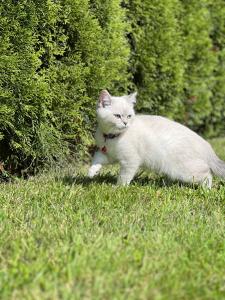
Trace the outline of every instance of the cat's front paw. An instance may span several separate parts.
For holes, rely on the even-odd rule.
[[[92,178],[98,174],[101,168],[101,165],[99,164],[95,164],[97,165],[94,165],[89,168],[88,175],[89,178]]]

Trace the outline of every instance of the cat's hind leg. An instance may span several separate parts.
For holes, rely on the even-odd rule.
[[[201,186],[205,189],[211,189],[212,185],[212,175],[209,166],[207,164],[200,162],[202,163],[196,164],[197,167],[194,174],[195,174],[194,179],[195,179],[197,183],[201,184]]]
[[[206,177],[202,180],[201,184],[204,189],[211,189],[212,185],[212,176],[209,172]]]
[[[98,174],[103,165],[107,164],[109,163],[108,159],[106,155],[100,151],[97,151],[94,155],[91,166],[89,169],[88,173],[88,177],[92,178],[93,177]]]
[[[199,184],[205,189],[211,189],[212,185],[212,175],[210,169],[210,168],[206,162],[200,159],[196,159],[194,160],[186,160],[183,164],[183,170],[182,175],[180,178],[185,182],[195,183]]]

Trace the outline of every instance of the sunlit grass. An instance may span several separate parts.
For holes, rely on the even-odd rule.
[[[206,191],[200,188],[171,182],[166,178],[152,174],[142,174],[128,187],[115,187],[115,173],[109,168],[94,180],[89,180],[85,177],[86,167],[71,167],[38,176],[25,181],[21,179],[14,183],[1,185],[0,196],[1,209],[0,214],[0,299],[178,299],[225,299],[225,183],[217,178],[211,191]],[[221,158],[225,158],[224,147],[224,140],[214,140],[213,144]]]

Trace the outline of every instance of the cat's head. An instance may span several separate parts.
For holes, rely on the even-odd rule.
[[[111,96],[107,90],[103,90],[100,94],[97,106],[97,118],[99,125],[101,129],[105,133],[111,133],[115,134],[123,132],[129,127],[135,114],[134,107],[135,102],[136,104],[136,97],[137,93],[136,92],[132,94],[118,97]]]

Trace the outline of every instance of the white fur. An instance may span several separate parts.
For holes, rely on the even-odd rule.
[[[167,175],[171,178],[191,183],[199,183],[211,189],[212,181],[211,169],[213,172],[218,166],[218,161],[223,164],[217,157],[209,143],[187,127],[163,117],[159,116],[141,115],[135,115],[133,105],[135,102],[136,94],[120,97],[111,97],[107,91],[103,91],[100,95],[97,112],[98,127],[96,133],[96,142],[99,149],[106,146],[106,154],[100,150],[95,153],[89,172],[90,177],[95,176],[100,170],[102,165],[110,163],[119,163],[121,167],[120,174],[118,178],[118,184],[126,185],[130,183],[139,168],[148,168]],[[121,134],[113,139],[104,139],[103,134]],[[120,114],[121,118],[115,117],[114,114]],[[225,169],[220,169],[221,174]]]

